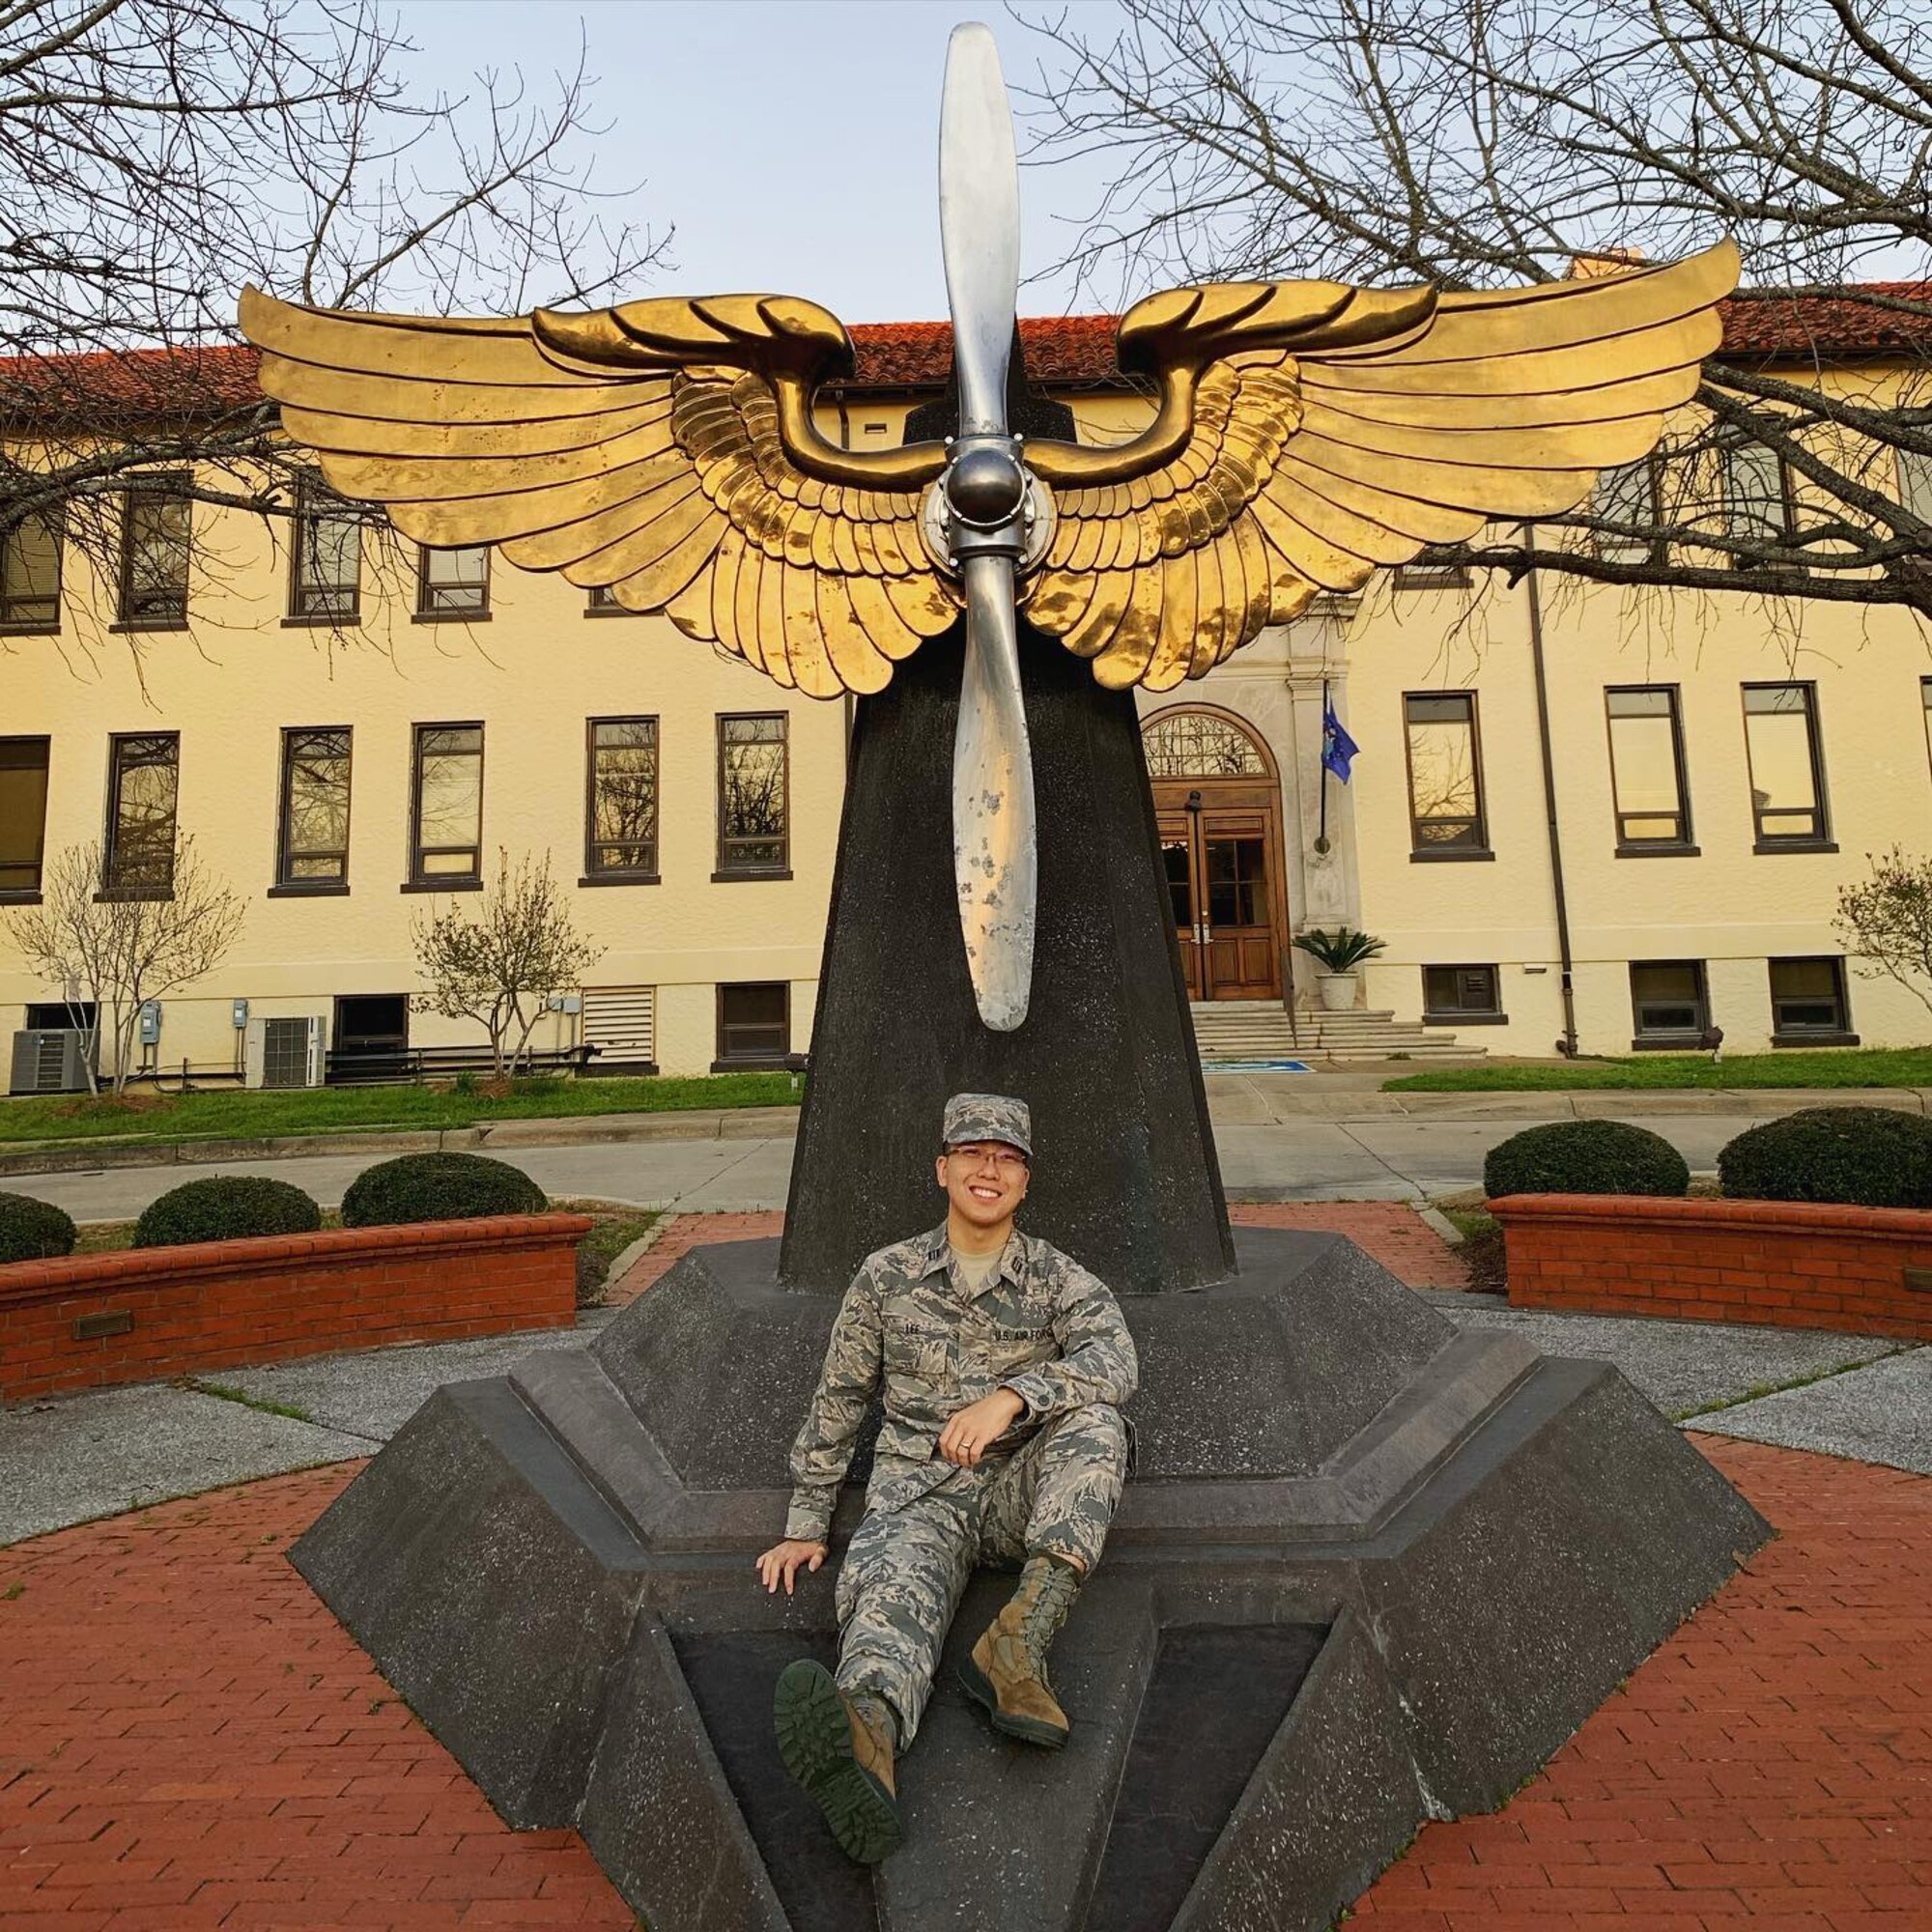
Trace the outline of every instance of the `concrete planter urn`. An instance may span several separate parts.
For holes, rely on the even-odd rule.
[[[1323,1010],[1340,1012],[1353,1009],[1357,1004],[1358,975],[1346,973],[1324,973],[1318,975],[1319,994]]]
[[[1380,953],[1386,946],[1379,938],[1344,926],[1331,930],[1313,927],[1294,936],[1293,946],[1316,961],[1320,1002],[1324,1010],[1339,1012],[1355,1009],[1359,976],[1354,970],[1360,963]]]

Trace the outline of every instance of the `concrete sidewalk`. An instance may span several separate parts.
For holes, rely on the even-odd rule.
[[[1423,1200],[1479,1185],[1488,1150],[1531,1123],[1573,1117],[1586,1101],[1644,1102],[1616,1113],[1671,1140],[1696,1172],[1710,1172],[1721,1146],[1773,1111],[1766,1094],[1678,1094],[1394,1096],[1336,1090],[1315,1096],[1330,1114],[1305,1110],[1290,1074],[1216,1076],[1209,1082],[1210,1110],[1225,1186],[1235,1201]],[[796,1118],[794,1110],[757,1110],[738,1114],[617,1117],[502,1123],[474,1146],[527,1172],[554,1197],[597,1198],[676,1212],[734,1212],[781,1208],[787,1199]],[[194,1175],[265,1174],[293,1182],[331,1207],[361,1169],[404,1151],[399,1142],[430,1136],[364,1136],[355,1147],[318,1152],[303,1143],[278,1143],[270,1153],[184,1166],[106,1163],[3,1179],[0,1185],[52,1202],[82,1221],[132,1218],[153,1199]],[[1407,1113],[1378,1103],[1406,1098],[1446,1103]],[[671,1134],[668,1122],[693,1129]]]
[[[226,1370],[187,1385],[152,1384],[0,1411],[0,1545],[179,1495],[371,1454],[442,1383],[494,1376],[534,1350],[583,1346],[612,1311],[589,1311],[575,1330],[307,1359],[272,1367]],[[1698,1429],[1932,1474],[1932,1351],[1872,1338],[1778,1329],[1512,1311],[1497,1298],[1450,1290],[1420,1289],[1454,1321],[1516,1329],[1544,1352],[1608,1359],[1666,1413]],[[696,1217],[673,1225],[679,1241],[744,1233],[742,1224],[709,1227]],[[1269,1208],[1236,1209],[1236,1221],[1264,1220]],[[1296,1225],[1316,1225],[1320,1208],[1302,1208]],[[1352,1232],[1347,1207],[1333,1217],[1340,1231]],[[1412,1265],[1409,1279],[1429,1279],[1433,1270]]]
[[[1674,1120],[1713,1119],[1748,1123],[1818,1105],[1863,1105],[1932,1115],[1932,1089],[1724,1089],[1390,1094],[1378,1090],[1393,1073],[1386,1064],[1309,1072],[1206,1072],[1206,1089],[1217,1132],[1227,1127],[1335,1123],[1492,1122],[1521,1124],[1567,1119]],[[519,1151],[557,1147],[696,1141],[729,1142],[790,1139],[797,1129],[796,1106],[530,1118],[442,1129],[356,1129],[280,1137],[159,1141],[100,1140],[56,1144],[0,1144],[0,1178],[180,1165],[232,1170],[264,1162],[365,1155],[372,1159],[427,1151],[486,1151],[511,1157]]]

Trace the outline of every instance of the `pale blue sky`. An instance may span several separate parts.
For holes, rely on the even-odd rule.
[[[532,82],[574,64],[579,21],[587,35],[599,120],[611,126],[595,146],[598,179],[612,186],[643,181],[629,209],[657,228],[674,224],[673,266],[649,292],[705,294],[752,290],[796,294],[821,301],[848,322],[940,319],[946,314],[936,218],[937,116],[947,37],[958,20],[980,17],[995,29],[1009,88],[1034,84],[1046,44],[997,7],[962,0],[394,0],[405,30],[420,45],[415,82],[458,92],[479,67],[520,68]],[[1094,169],[1066,163],[1023,169],[1024,273],[1036,277],[1064,253],[1101,183]],[[1070,299],[1067,279],[1050,275],[1022,289],[1023,313],[1056,313],[1095,303]],[[1114,0],[1071,0],[1085,26],[1103,32]]]

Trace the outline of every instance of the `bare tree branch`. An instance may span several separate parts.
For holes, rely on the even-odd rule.
[[[1070,255],[1087,284],[1120,301],[1164,280],[1320,275],[1367,282],[1429,280],[1455,290],[1554,278],[1578,259],[1633,249],[1666,259],[1733,234],[1745,253],[1747,290],[1727,305],[1726,342],[1659,467],[1653,500],[1634,517],[1629,490],[1519,534],[1500,528],[1440,554],[1442,562],[1519,573],[1531,566],[1601,582],[1932,610],[1932,13],[1881,0],[1606,0],[1583,10],[1549,0],[1122,0],[1119,31],[1094,36],[1064,13],[1033,16],[1060,71],[1034,95],[1035,152],[1105,156],[1113,179]],[[1725,505],[1726,452],[1755,446],[1777,456],[1792,500],[1776,518],[1737,515]]]

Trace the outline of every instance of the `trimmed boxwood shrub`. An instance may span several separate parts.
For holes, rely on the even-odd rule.
[[[1491,1150],[1485,1164],[1484,1184],[1491,1199],[1516,1194],[1553,1193],[1686,1196],[1690,1175],[1684,1157],[1662,1136],[1628,1122],[1606,1120],[1558,1122],[1526,1129]]]
[[[8,1192],[0,1192],[0,1264],[55,1258],[71,1253],[78,1236],[74,1223],[67,1213],[56,1207],[34,1198]]]
[[[1804,1110],[1753,1126],[1728,1143],[1719,1154],[1719,1182],[1723,1195],[1749,1199],[1847,1204],[1877,1208],[1932,1208],[1932,1120],[1888,1109],[1860,1106],[1829,1106]]]
[[[451,1219],[544,1212],[549,1205],[543,1190],[519,1169],[498,1160],[461,1152],[434,1152],[406,1155],[377,1164],[361,1173],[347,1189],[342,1206],[343,1225],[350,1227],[384,1226]]]
[[[144,1248],[314,1232],[322,1227],[321,1208],[308,1194],[290,1183],[263,1177],[226,1176],[189,1181],[156,1198],[138,1218],[132,1246]]]

